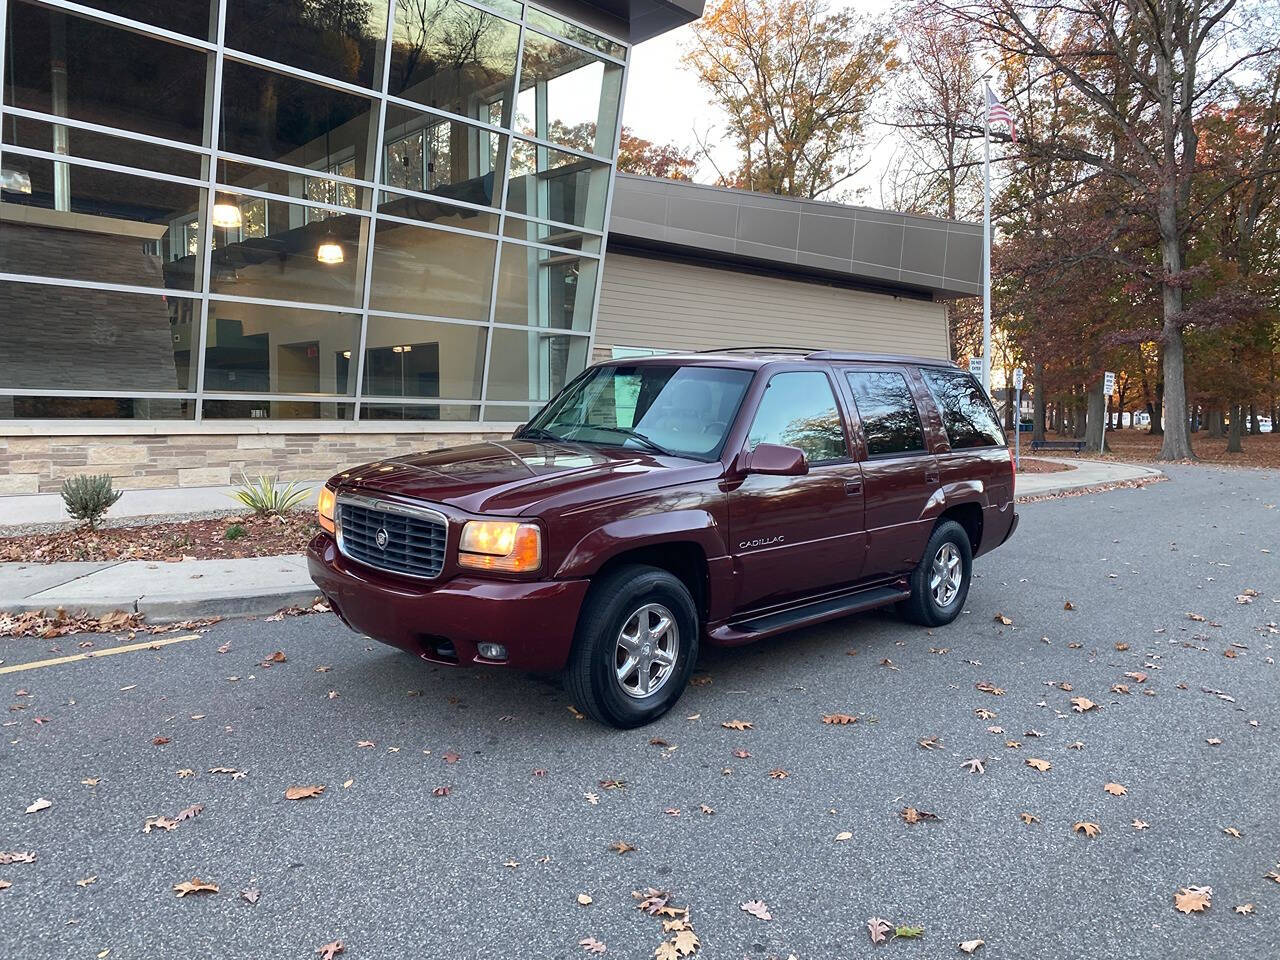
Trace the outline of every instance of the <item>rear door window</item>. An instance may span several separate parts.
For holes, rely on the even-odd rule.
[[[849,455],[842,420],[830,382],[825,373],[814,371],[781,372],[772,376],[761,399],[748,435],[748,448],[753,449],[761,443],[795,446],[803,450],[809,462],[815,464],[848,459]]]
[[[895,371],[846,371],[846,378],[851,389],[861,422],[869,456],[883,456],[926,452],[922,422],[906,378],[902,373]]]
[[[986,395],[975,378],[969,373],[954,369],[922,368],[921,372],[942,414],[944,427],[952,449],[1000,446],[1005,445],[1005,437],[997,416]]]

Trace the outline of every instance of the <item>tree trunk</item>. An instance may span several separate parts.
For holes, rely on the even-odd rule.
[[[1155,399],[1150,409],[1151,421],[1149,428],[1149,434],[1162,436],[1164,432],[1163,427],[1163,421],[1164,407],[1163,403],[1164,387],[1162,373],[1155,386]],[[1163,352],[1161,352],[1161,370],[1163,367]]]
[[[1088,390],[1087,399],[1087,411],[1084,438],[1087,449],[1091,451],[1098,450],[1102,447],[1104,433],[1103,429],[1105,397],[1103,391],[1103,383],[1101,378]]]
[[[1230,409],[1230,423],[1226,453],[1243,453],[1242,441],[1243,429],[1243,406],[1235,403]]]
[[[1034,423],[1032,441],[1044,441],[1046,430],[1046,409],[1044,385],[1044,366],[1043,362],[1037,362],[1033,369],[1033,387],[1034,391],[1033,402],[1033,417]]]
[[[1249,431],[1250,435],[1259,435],[1261,432],[1261,426],[1259,420],[1256,404],[1250,404],[1248,408],[1249,426]]]
[[[1224,434],[1223,422],[1224,418],[1221,409],[1217,407],[1207,409],[1205,418],[1207,435],[1212,438],[1221,438]]]
[[[1171,179],[1161,186],[1159,221],[1164,277],[1162,284],[1163,304],[1163,369],[1165,420],[1164,436],[1158,459],[1163,460],[1195,459],[1189,428],[1185,374],[1184,341],[1182,326],[1183,303],[1182,274],[1182,241],[1177,220],[1178,204]]]
[[[1191,432],[1194,434],[1200,431],[1202,427],[1202,421],[1203,411],[1201,405],[1195,405],[1191,412],[1192,417],[1191,426]]]

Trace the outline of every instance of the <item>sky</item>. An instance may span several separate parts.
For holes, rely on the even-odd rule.
[[[709,101],[692,71],[683,67],[683,53],[693,42],[692,26],[688,25],[637,45],[631,53],[623,121],[636,135],[659,143],[671,141],[692,150],[697,148],[698,137],[714,144],[723,130],[722,115]],[[881,207],[880,180],[893,155],[893,138],[884,129],[875,129],[868,140],[870,167],[852,181],[853,188],[865,190],[855,201]],[[852,3],[834,1],[831,8],[851,7],[875,17],[898,4],[893,0],[864,0]],[[736,154],[732,147],[712,148],[713,156],[724,169],[733,165]],[[709,183],[716,179],[714,166],[704,160],[693,179]],[[708,0],[709,9],[716,0]]]

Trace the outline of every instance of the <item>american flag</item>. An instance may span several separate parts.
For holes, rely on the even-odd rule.
[[[1007,125],[1012,140],[1017,143],[1016,125],[1011,113],[996,97],[987,84],[985,88],[988,119],[988,124],[995,123],[1003,123]]]

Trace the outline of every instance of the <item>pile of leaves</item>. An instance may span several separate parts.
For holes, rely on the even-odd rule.
[[[299,554],[318,530],[314,512],[301,510],[282,516],[266,517],[246,516],[124,526],[93,530],[81,528],[49,533],[0,538],[0,562],[50,563],[68,561],[100,562],[122,560],[176,561],[184,559],[218,559]],[[244,534],[228,540],[226,531],[235,526],[242,528]]]
[[[43,639],[52,639],[81,633],[124,633],[131,637],[137,634],[159,634],[205,628],[219,622],[221,617],[193,619],[161,624],[146,624],[144,614],[118,610],[94,618],[83,612],[70,613],[59,607],[50,615],[43,610],[9,613],[0,610],[0,637],[33,637]]]
[[[1193,435],[1194,450],[1199,462],[1254,467],[1280,468],[1280,432],[1243,436],[1242,441],[1243,453],[1226,453],[1227,441],[1225,437],[1214,438],[1202,431]],[[1159,452],[1162,437],[1149,435],[1142,431],[1124,430],[1120,431],[1108,431],[1106,440],[1110,453],[1102,458],[1123,461],[1155,461]],[[1084,452],[1081,456],[1098,456],[1096,452]]]
[[[1067,464],[1025,457],[1021,457],[1017,473],[1024,474],[1036,474],[1064,472],[1076,469],[1075,467]]]

